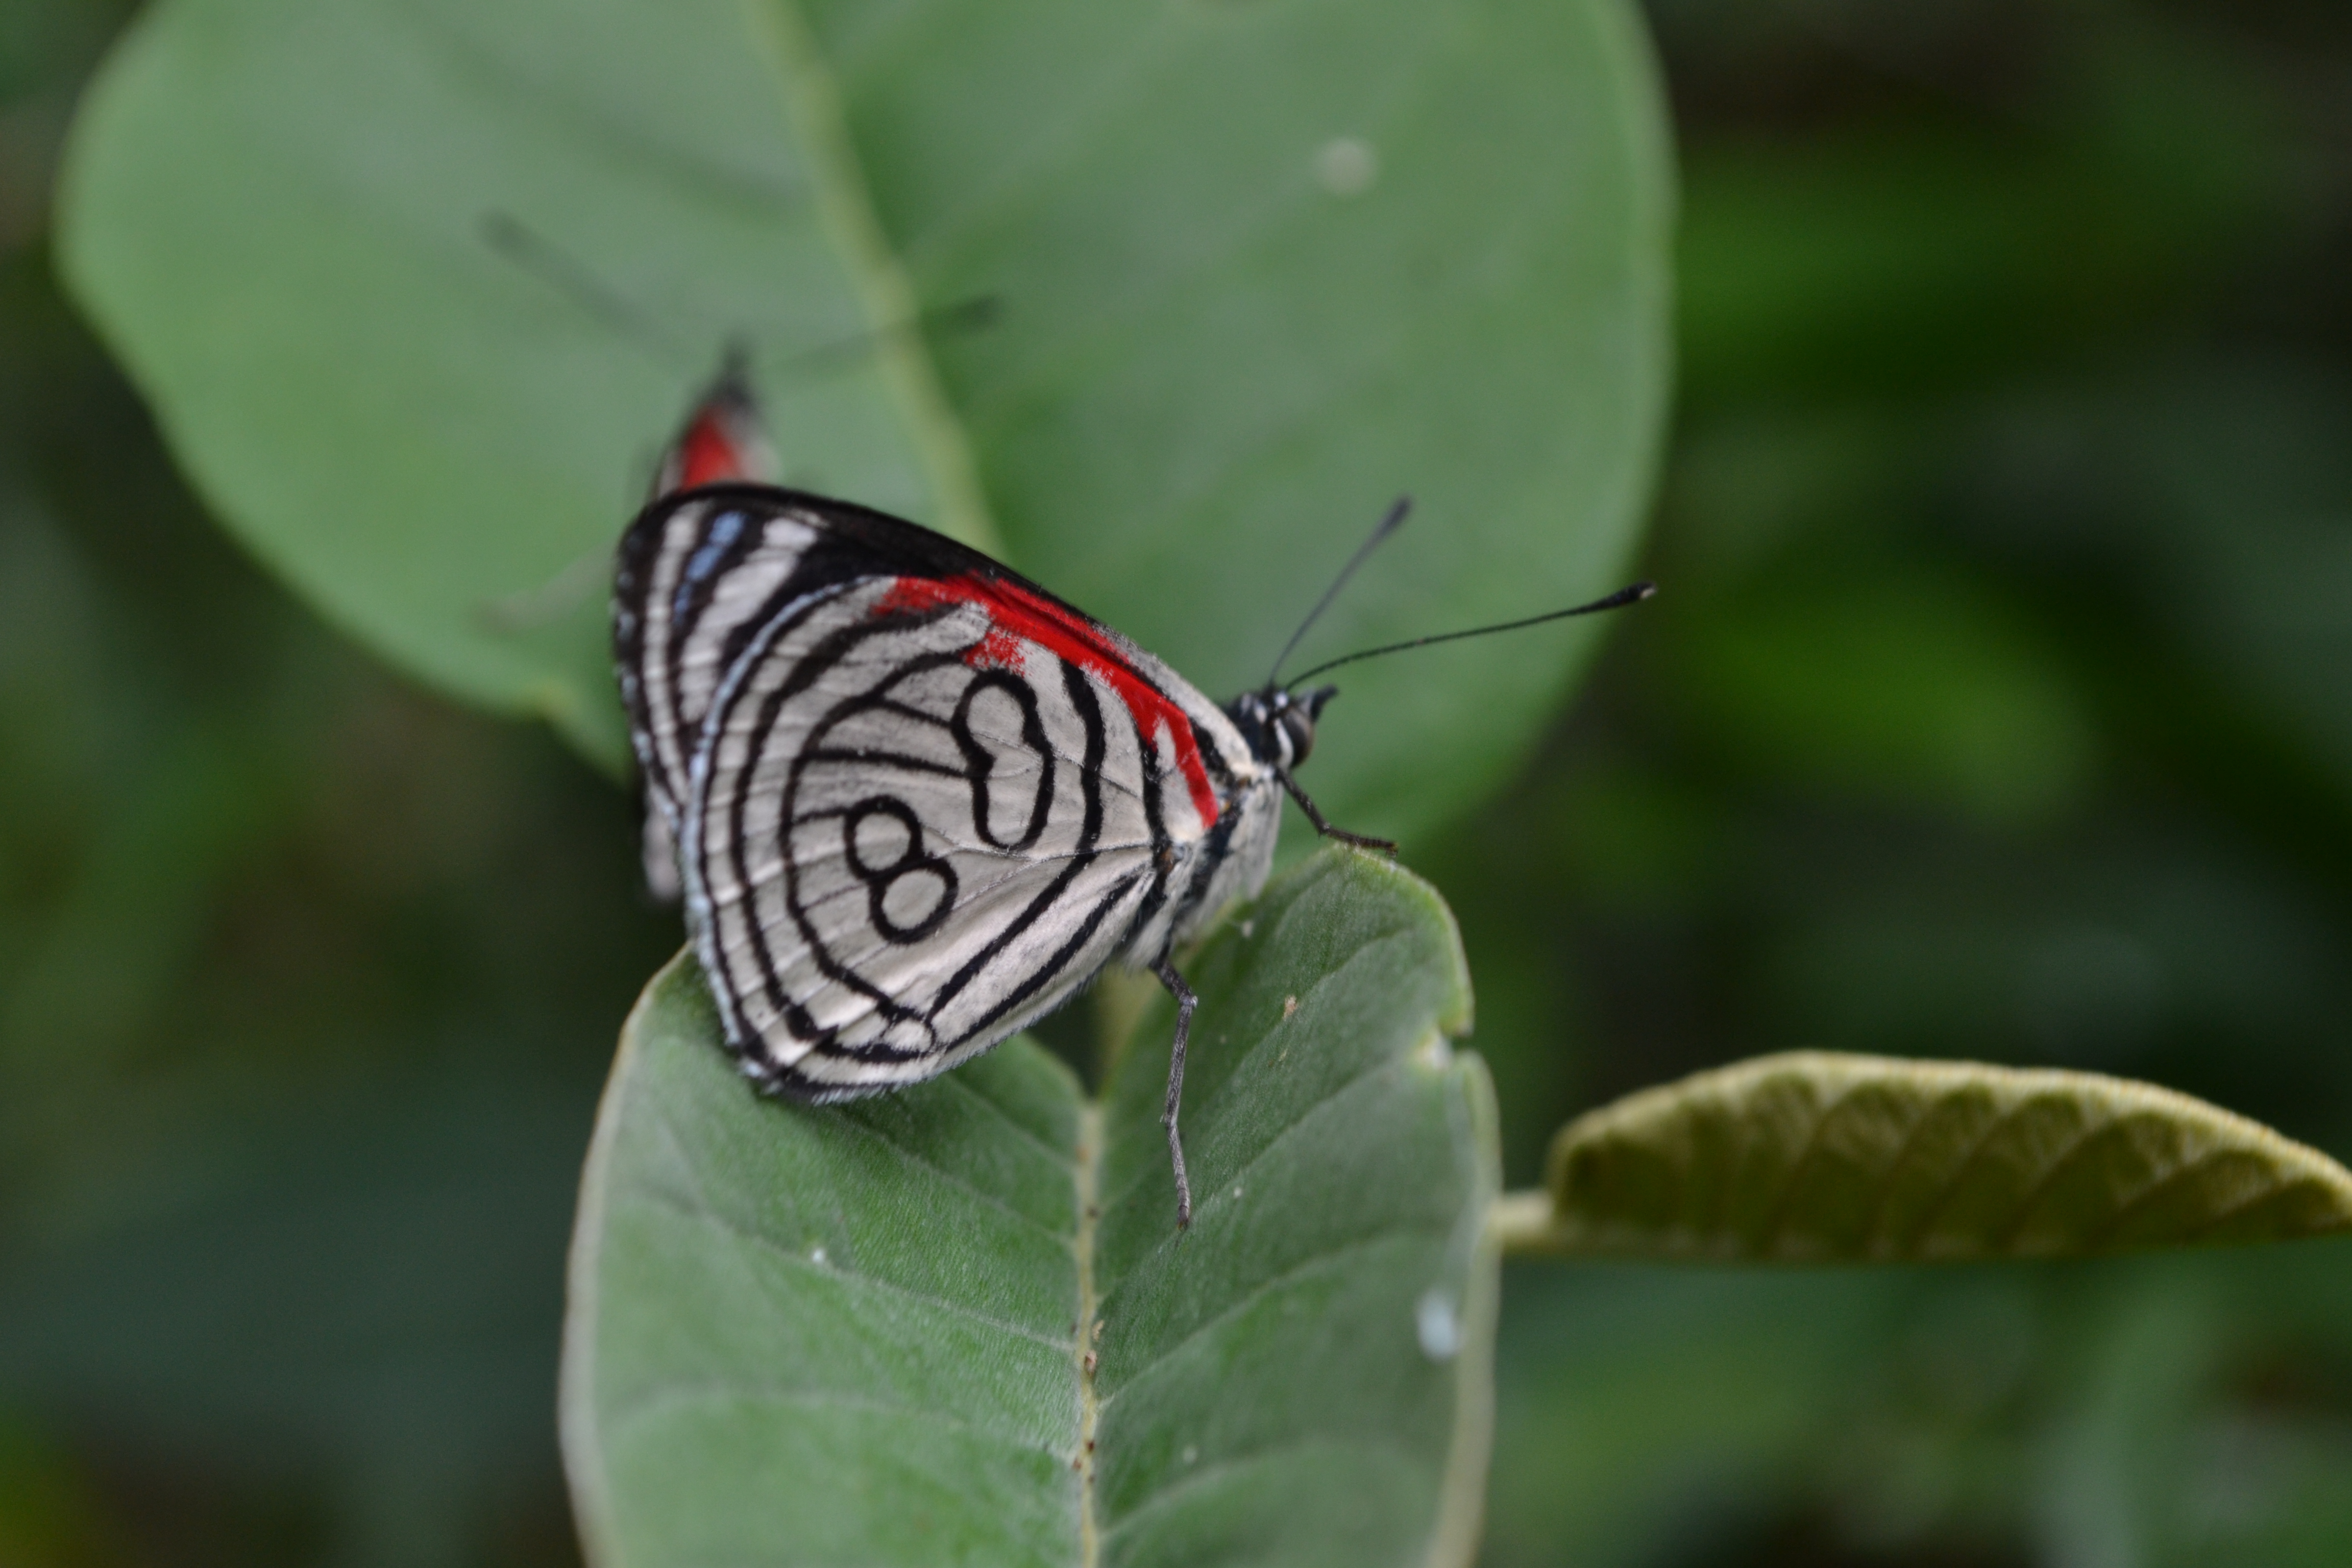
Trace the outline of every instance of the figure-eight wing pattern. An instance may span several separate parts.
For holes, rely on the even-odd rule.
[[[1157,965],[1224,885],[1241,827],[1253,862],[1275,815],[1260,806],[1265,772],[1227,716],[1148,653],[975,552],[885,514],[774,487],[721,483],[656,499],[623,542],[614,616],[621,682],[649,799],[676,833],[690,926],[734,1050],[761,1085],[820,1100],[873,1092],[943,1071],[1060,1005],[1113,957]]]

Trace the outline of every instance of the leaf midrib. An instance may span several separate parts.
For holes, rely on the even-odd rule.
[[[1296,1116],[1274,1129],[1255,1151],[1232,1173],[1244,1180],[1285,1140],[1320,1112],[1323,1106],[1392,1064],[1405,1060],[1426,1045],[1426,1037],[1407,1050],[1389,1058],[1368,1058],[1360,1068],[1330,1086],[1325,1094]],[[1346,964],[1321,976],[1295,994],[1302,1013],[1371,950],[1406,933],[1389,929],[1365,942]],[[1213,1120],[1241,1068],[1238,1062],[1234,1071],[1217,1082],[1194,1110],[1197,1117]],[[1157,1165],[1139,1169],[1106,1207],[1123,1207],[1139,1188],[1156,1178]],[[1128,1274],[1148,1266],[1178,1240],[1172,1237],[1130,1264]],[[1274,1026],[1260,1032],[1240,1058],[1244,1062],[1268,1042]],[[1202,1200],[1203,1214],[1219,1203],[1223,1183]],[[1432,1030],[1433,1035],[1443,1035],[1442,1026]]]
[[[949,402],[921,336],[919,300],[883,226],[846,122],[843,94],[796,0],[744,0],[748,30],[766,49],[784,115],[815,196],[819,218],[846,269],[874,339],[876,358],[939,510],[936,527],[974,548],[1002,558],[1004,547],[989,510],[965,431]]]
[[[1072,1241],[1077,1288],[1077,1309],[1072,1353],[1078,1391],[1078,1420],[1073,1462],[1078,1473],[1077,1560],[1082,1568],[1095,1568],[1099,1561],[1100,1537],[1097,1521],[1095,1439],[1101,1409],[1095,1387],[1099,1361],[1090,1362],[1096,1319],[1101,1306],[1095,1268],[1095,1247],[1100,1216],[1099,1184],[1107,1124],[1100,1100],[1082,1095],[1077,1111],[1076,1157],[1072,1164],[1075,1229]]]

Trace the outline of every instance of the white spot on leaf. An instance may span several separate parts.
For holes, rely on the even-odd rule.
[[[1461,1349],[1462,1333],[1458,1312],[1451,1295],[1441,1288],[1433,1288],[1421,1297],[1416,1308],[1416,1332],[1422,1351],[1433,1361],[1444,1362],[1452,1359]]]
[[[1378,181],[1380,167],[1377,153],[1370,143],[1354,137],[1339,137],[1326,143],[1315,155],[1314,165],[1316,177],[1328,192],[1339,196],[1355,196],[1367,191]]]

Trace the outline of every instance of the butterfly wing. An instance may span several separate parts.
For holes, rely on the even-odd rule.
[[[638,750],[644,799],[642,859],[647,889],[656,901],[674,904],[681,895],[675,835],[680,757],[670,742],[698,725],[714,681],[694,679],[681,689],[667,658],[656,666],[655,689],[647,696],[632,647],[625,647],[619,668]],[[712,383],[705,388],[659,459],[648,495],[652,502],[697,486],[735,481],[772,483],[780,478],[780,463],[764,433],[741,349],[736,348]],[[717,607],[697,598],[691,584],[671,582],[655,601],[649,574],[659,567],[678,577],[692,557],[663,563],[656,551],[638,560],[624,546],[615,594],[615,637],[625,644],[668,641],[674,634],[689,642],[692,626],[678,626],[673,616],[681,611],[697,619]],[[676,596],[679,586],[688,587],[682,601]],[[646,610],[656,610],[648,626]]]
[[[723,486],[664,499],[646,509],[625,542],[614,626],[622,683],[650,795],[672,803],[694,938],[733,1047],[751,1073],[771,1086],[818,1100],[872,1092],[942,1071],[1057,1006],[1116,955],[1156,958],[1211,885],[1238,826],[1263,823],[1261,769],[1223,712],[1152,657],[984,556],[900,519],[766,486]]]

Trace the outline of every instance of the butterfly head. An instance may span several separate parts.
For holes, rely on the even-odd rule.
[[[1241,695],[1226,710],[1259,760],[1287,770],[1303,763],[1312,751],[1316,721],[1324,706],[1338,694],[1338,687],[1328,685],[1307,690],[1271,688]]]
[[[767,437],[759,405],[750,382],[748,349],[740,343],[731,346],[720,373],[700,394],[688,419],[663,453],[651,489],[652,500],[699,485],[737,480],[774,484],[781,477],[781,464]]]

